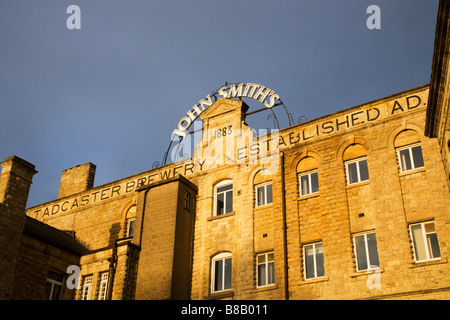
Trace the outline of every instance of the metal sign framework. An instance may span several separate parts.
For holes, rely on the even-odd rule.
[[[286,107],[278,95],[276,95],[278,102],[274,103],[269,107],[267,105],[264,107],[251,112],[246,113],[246,116],[250,116],[256,114],[260,112],[269,110],[271,113],[267,116],[267,120],[273,120],[274,127],[278,130],[280,129],[278,118],[276,114],[273,110],[274,107],[282,106],[285,112],[289,122],[289,127],[295,124],[292,114],[288,111]],[[209,94],[207,98],[213,98],[212,104],[218,100],[218,96],[223,94],[224,90],[227,90],[241,86],[242,87],[244,83],[231,83],[225,82],[225,85]],[[175,134],[173,134],[169,144],[166,153],[165,151],[161,164],[158,160],[154,162],[152,168],[157,168],[167,164],[167,158],[170,151],[175,140]],[[177,149],[175,153],[177,156],[180,150],[184,148],[182,142],[185,136],[181,135],[178,135],[178,140]],[[240,101],[243,98],[251,98],[255,99],[254,97],[245,95],[235,95],[230,98],[238,98]],[[304,116],[300,116],[297,120],[297,124],[307,121],[307,118]],[[187,132],[190,135],[203,130],[203,128],[195,130]],[[199,117],[199,113],[195,119],[195,120]],[[189,128],[192,123],[191,122],[187,128]],[[183,155],[181,160],[185,160]],[[247,84],[245,85],[256,85],[254,84]],[[267,128],[266,130],[268,131],[271,129]],[[258,100],[262,103],[261,99]],[[259,87],[266,88],[261,86]]]

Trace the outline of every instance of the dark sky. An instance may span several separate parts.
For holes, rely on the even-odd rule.
[[[0,8],[0,161],[14,154],[34,164],[39,172],[33,179],[28,207],[57,198],[61,171],[89,161],[97,165],[95,185],[100,185],[151,169],[154,161],[161,161],[179,121],[193,105],[228,82],[258,83],[275,91],[295,118],[305,115],[309,120],[428,83],[430,78],[438,0],[157,0],[70,0],[1,0]],[[370,5],[377,5],[381,10],[381,29],[368,30],[366,22],[370,15],[365,12]],[[81,29],[68,29],[66,23],[71,14],[65,12],[70,5],[77,5],[81,11]],[[264,127],[270,126],[270,121],[262,117],[249,125]],[[264,106],[254,100],[247,102],[253,110]],[[286,127],[288,122],[281,120],[280,127]]]

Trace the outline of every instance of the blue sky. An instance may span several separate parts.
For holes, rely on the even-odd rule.
[[[0,6],[0,161],[12,155],[16,155],[34,164],[38,172],[31,187],[28,207],[57,198],[61,171],[89,161],[97,165],[95,186],[103,184],[151,169],[154,161],[161,161],[179,121],[193,105],[227,82],[258,83],[276,91],[295,119],[302,115],[312,119],[428,83],[430,78],[438,0],[432,0],[211,0],[70,0],[2,0]],[[368,5],[378,5],[381,10],[381,30],[369,30],[366,25]],[[81,30],[69,30],[65,22],[72,15],[65,12],[70,5],[77,5],[81,10]],[[267,128],[271,122],[261,116],[248,123]],[[252,110],[264,107],[256,101],[246,101]],[[280,115],[281,128],[289,125]]]

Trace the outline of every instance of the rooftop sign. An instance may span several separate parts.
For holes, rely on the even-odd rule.
[[[271,108],[279,102],[280,98],[274,91],[261,85],[253,83],[238,83],[236,84],[227,84],[220,88],[218,91],[206,96],[206,99],[202,99],[195,105],[187,111],[186,116],[179,121],[177,129],[173,130],[173,135],[181,137],[185,137],[190,126],[199,116],[205,109],[214,103],[211,98],[211,94],[215,99],[217,94],[222,98],[243,98],[243,97],[255,99],[264,104],[266,108]]]

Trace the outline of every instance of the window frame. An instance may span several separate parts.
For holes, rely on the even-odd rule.
[[[135,226],[135,222],[136,218],[134,217],[130,218],[127,219],[126,237],[133,237],[134,235]],[[131,231],[133,232],[130,232]]]
[[[303,272],[304,280],[309,280],[320,279],[325,277],[324,259],[323,248],[323,242],[321,241],[316,241],[318,242],[308,243],[303,245]],[[312,246],[314,254],[313,253],[313,258],[314,276],[312,277],[308,277],[307,274],[307,266],[306,253],[307,247],[309,247]],[[318,270],[317,265],[318,267],[317,261],[316,246],[320,244],[322,247],[322,255],[323,259],[322,263],[323,263],[322,267],[324,271],[323,275],[319,276],[316,274],[318,274]]]
[[[230,291],[232,290],[232,256],[231,252],[223,252],[214,256],[211,260],[211,292],[212,294]],[[223,265],[222,267],[221,282],[222,289],[218,289],[218,290],[215,289],[216,285],[216,271],[218,272],[216,269],[216,262],[220,262],[218,261],[222,261]],[[231,269],[229,273],[230,278],[229,280],[230,284],[230,288],[225,288],[227,272],[226,271],[225,264],[225,260],[227,260],[230,259],[231,263],[230,267]]]
[[[299,193],[299,197],[304,197],[312,195],[319,193],[320,189],[319,184],[318,173],[318,169],[314,169],[312,170],[307,171],[299,173],[298,173]],[[308,178],[308,187],[310,191],[311,192],[307,193],[303,194],[303,188],[301,180],[301,178],[307,176]],[[315,191],[312,190],[312,182],[311,175],[313,174],[317,174],[317,190]]]
[[[255,266],[256,264],[256,287],[259,288],[263,288],[273,286],[275,285],[275,274],[274,255],[274,251],[270,251],[268,252],[260,253],[256,255]],[[260,277],[259,276],[259,267],[260,265],[264,265],[264,278],[265,284],[260,284],[259,281]],[[264,256],[264,260],[263,264],[258,262],[260,256]],[[270,270],[268,269],[271,269],[273,279],[269,278]],[[272,260],[269,260],[269,255],[272,255]],[[268,281],[273,280],[273,282],[268,283],[270,282]]]
[[[107,296],[108,285],[109,277],[109,272],[108,271],[100,273],[99,278],[99,283],[98,300],[106,300]]]
[[[376,237],[376,233],[373,229],[373,231],[362,232],[353,234],[353,242],[355,257],[356,267],[356,271],[366,271],[379,270],[380,268],[380,263],[378,251],[378,243]],[[361,269],[359,268],[358,247],[356,241],[356,237],[358,237],[359,236],[364,236],[365,261],[367,265],[367,269]],[[378,260],[378,265],[374,265],[371,260],[369,247],[368,240],[367,236],[372,234],[375,235],[377,260]]]
[[[254,189],[255,191],[255,208],[256,208],[268,205],[273,204],[273,185],[272,181],[268,182],[262,183],[255,185]],[[259,204],[259,197],[258,189],[260,188],[264,188],[264,202],[263,204]],[[272,201],[270,202],[268,202],[267,191],[267,187],[270,186],[271,186],[272,192]]]
[[[350,160],[345,161],[345,167],[346,173],[347,185],[354,185],[360,183],[366,182],[370,180],[370,177],[368,167],[368,163],[367,156],[362,156],[364,157],[361,157]],[[357,167],[356,171],[357,175],[357,181],[355,182],[350,182],[350,174],[349,165],[354,164],[352,163],[356,163],[356,167]],[[361,171],[360,162],[363,162],[361,161],[365,161],[367,166],[367,179],[363,180],[361,180]]]
[[[441,260],[442,255],[438,237],[437,232],[435,228],[435,224],[434,220],[425,221],[414,223],[409,224],[409,230],[410,238],[412,242],[413,246],[414,260],[417,263],[432,261],[436,261]],[[425,248],[425,253],[426,259],[419,260],[418,258],[415,238],[413,234],[412,227],[419,225],[421,226],[422,239],[421,239],[423,247]],[[437,244],[439,249],[439,257],[431,257],[430,251],[432,252],[430,245],[431,245],[428,241],[427,235],[434,234],[436,235]],[[431,224],[431,222],[434,226],[434,232],[427,232],[425,226],[427,224]]]
[[[92,289],[93,279],[93,274],[84,276],[83,280],[83,284],[81,294],[81,300],[90,300],[91,293]],[[86,291],[87,289],[87,293]]]
[[[234,190],[233,180],[228,179],[222,181],[218,183],[214,186],[214,216],[219,216],[227,214],[233,212],[233,205],[234,199],[233,188]],[[218,214],[217,205],[218,207],[218,195],[220,194],[224,194],[224,204],[223,209],[224,207],[224,211],[222,214]],[[228,193],[231,192],[231,211],[227,212],[227,198],[226,194]],[[219,193],[217,189],[222,188],[231,185],[231,189],[230,190],[226,190]]]
[[[423,152],[422,147],[420,142],[415,143],[404,146],[396,148],[397,159],[400,171],[400,173],[409,172],[414,170],[421,169],[425,167],[425,162],[423,156]],[[420,147],[421,156],[423,165],[416,168],[412,149],[416,147]],[[401,157],[400,152],[405,151],[403,150],[408,150],[408,152],[410,159],[411,169],[404,168]]]
[[[187,191],[185,191],[184,204],[184,209],[185,209],[189,211],[191,211],[191,193]]]
[[[54,271],[50,271],[53,273],[59,275],[57,276],[61,276],[61,281],[51,277],[50,273],[49,271],[49,275],[47,277],[47,285],[50,285],[50,290],[48,293],[47,299],[50,300],[61,300],[63,296],[64,286],[64,282],[65,278],[64,274]],[[53,297],[54,293],[54,291],[56,287],[60,287],[59,295],[58,293],[57,297]]]

